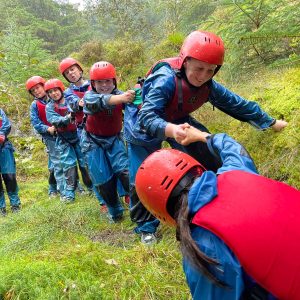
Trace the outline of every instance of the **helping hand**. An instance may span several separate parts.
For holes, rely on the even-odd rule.
[[[53,126],[47,128],[47,132],[52,135],[55,135],[56,131],[55,127]]]
[[[284,129],[288,124],[286,121],[282,120],[276,120],[275,124],[274,124],[270,127],[276,132],[278,132]]]
[[[206,142],[206,139],[210,134],[206,132],[203,132],[196,128],[192,126],[190,126],[185,128],[185,138],[181,140],[180,144],[184,146],[186,146],[190,144],[191,143],[199,141],[204,142]]]
[[[125,92],[125,93],[121,95],[122,97],[123,103],[130,103],[134,100],[135,96],[135,91],[133,90],[129,90]]]
[[[177,142],[181,144],[184,139],[186,139],[186,133],[185,129],[190,127],[191,126],[187,123],[183,123],[185,124],[175,125],[173,128],[173,136],[176,141]]]

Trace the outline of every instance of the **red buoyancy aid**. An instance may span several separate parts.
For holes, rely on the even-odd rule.
[[[77,126],[82,125],[83,122],[84,114],[82,110],[75,112],[75,122]],[[74,90],[72,90],[73,93],[81,99],[82,99],[87,91],[91,90],[91,86],[89,86],[86,92],[82,92]]]
[[[40,119],[43,123],[44,124],[50,127],[53,126],[47,121],[46,114],[46,104],[45,104],[38,100],[36,100],[37,109],[38,111],[38,115]]]
[[[74,123],[70,123],[65,127],[61,127],[57,128],[57,131],[60,132],[72,132],[77,131],[77,128],[75,124]],[[67,106],[61,107],[55,102],[54,104],[54,108],[55,112],[56,112],[62,116],[66,116],[69,112]]]
[[[200,107],[206,102],[207,102],[210,91],[206,83],[199,87],[192,87],[187,81],[184,77],[182,77],[179,69],[182,64],[180,57],[172,57],[174,58],[169,58],[158,61],[148,72],[146,76],[147,76],[152,72],[158,69],[160,64],[163,65],[163,63],[168,63],[175,72],[176,73],[175,82],[176,86],[175,91],[173,97],[166,107],[166,121],[173,121],[185,117]]]
[[[300,262],[299,258],[300,248],[300,191],[282,183],[257,175],[241,171],[230,171],[219,175],[217,180],[218,196],[198,211],[192,220],[192,223],[207,229],[215,234],[224,241],[235,254],[245,271],[259,284],[275,296],[283,300],[300,300]]]
[[[2,127],[3,123],[2,117],[0,115],[0,129]]]
[[[122,104],[120,104],[115,106],[115,108],[98,112],[92,115],[88,115],[87,117],[86,124],[86,128],[85,126],[86,131],[92,134],[102,136],[112,136],[116,135],[121,131],[122,127]]]

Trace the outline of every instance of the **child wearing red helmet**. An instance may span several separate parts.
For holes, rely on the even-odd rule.
[[[70,109],[75,115],[75,121],[77,128],[77,132],[80,139],[82,130],[85,125],[85,119],[83,111],[83,107],[84,103],[83,98],[87,91],[91,90],[90,80],[85,80],[83,76],[83,69],[80,63],[76,60],[70,57],[67,57],[60,62],[59,69],[60,72],[70,84],[64,93],[67,103]],[[99,202],[101,206],[101,211],[105,209],[103,200],[97,189],[94,186],[94,191]],[[126,193],[119,181],[118,182],[118,191],[119,195],[127,197]]]
[[[300,250],[299,238],[300,234],[299,218],[297,213],[300,209],[300,192],[285,184],[258,175],[254,164],[244,147],[225,134],[211,135],[188,125],[185,130],[185,137],[183,144],[199,141],[206,143],[211,152],[221,157],[221,166],[216,173],[207,170],[190,155],[174,149],[162,149],[151,154],[141,165],[136,176],[136,189],[139,197],[144,205],[156,218],[165,223],[177,226],[177,236],[180,242],[183,256],[183,267],[193,299],[224,300],[254,299],[267,300],[274,299],[295,300],[300,298],[298,254]]]
[[[46,115],[48,122],[55,126],[57,133],[56,146],[59,152],[66,183],[65,189],[61,199],[64,202],[69,203],[75,201],[75,191],[76,189],[78,176],[77,171],[77,162],[78,162],[84,184],[86,185],[89,190],[92,190],[92,183],[89,175],[87,171],[85,160],[80,148],[75,121],[72,114],[69,110],[63,94],[65,88],[62,82],[57,79],[51,79],[46,82],[44,87],[49,97],[52,101],[46,105]]]
[[[257,103],[245,99],[235,94],[214,80],[213,76],[219,71],[223,63],[225,50],[222,39],[213,33],[202,31],[194,31],[185,39],[178,57],[164,59],[156,63],[147,74],[142,91],[143,105],[136,117],[136,121],[133,126],[129,150],[129,156],[134,158],[135,166],[130,173],[135,174],[139,165],[152,152],[160,148],[162,141],[166,140],[171,147],[188,153],[208,169],[216,171],[220,164],[219,158],[211,154],[205,143],[198,142],[183,146],[180,142],[186,137],[185,131],[186,123],[192,125],[200,130],[208,132],[206,127],[190,115],[208,101],[213,105],[236,119],[247,122],[262,130],[270,127],[276,131],[283,129],[288,124],[282,120],[276,120],[263,111]],[[137,222],[136,232],[141,233],[146,232],[155,233],[158,222],[140,206],[136,200],[136,210],[131,211],[132,219]]]
[[[82,134],[81,144],[83,151],[87,157],[89,170],[94,184],[98,189],[107,205],[109,213],[109,217],[112,222],[116,222],[121,220],[123,216],[123,207],[120,201],[117,191],[117,179],[121,182],[123,187],[127,194],[129,193],[128,160],[124,143],[121,133],[123,122],[123,103],[129,103],[134,100],[135,91],[129,90],[124,93],[117,89],[116,72],[115,67],[110,63],[105,61],[101,61],[94,64],[90,70],[90,76],[92,91],[87,92],[84,97],[84,113],[87,115],[85,129]]]
[[[26,90],[35,98],[31,104],[30,109],[30,117],[31,123],[34,129],[41,135],[43,143],[46,145],[48,155],[49,183],[49,187],[48,191],[49,197],[55,197],[57,194],[62,192],[64,188],[64,179],[63,172],[60,161],[60,154],[55,146],[56,136],[55,137],[56,132],[55,127],[50,124],[47,120],[46,115],[46,106],[49,101],[47,94],[45,91],[44,86],[46,80],[40,76],[31,76],[26,82]]]

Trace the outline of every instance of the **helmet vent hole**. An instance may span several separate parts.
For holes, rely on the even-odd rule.
[[[161,184],[162,187],[165,183],[166,184],[165,189],[166,191],[172,183],[173,181],[173,179],[170,179],[168,183],[167,181],[169,178],[169,176],[166,176],[163,180]]]
[[[168,178],[168,176],[166,176],[163,180],[161,184],[161,185],[165,185],[164,184]]]
[[[180,170],[183,170],[187,165],[186,161],[184,164],[184,160],[180,160],[178,163],[177,162],[175,166],[180,168]]]
[[[180,169],[182,170],[186,168],[187,164],[186,162],[183,166],[182,165]]]
[[[183,161],[184,160],[180,160],[176,165],[177,168]]]
[[[173,181],[173,179],[171,179],[167,184],[165,188],[165,190],[167,190]]]

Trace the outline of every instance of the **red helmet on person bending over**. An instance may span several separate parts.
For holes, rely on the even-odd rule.
[[[44,86],[46,92],[47,92],[51,89],[55,88],[59,88],[61,91],[62,93],[65,89],[65,87],[63,83],[59,79],[53,78],[55,79],[51,79],[46,82]]]
[[[211,64],[218,65],[219,67],[223,64],[225,51],[223,42],[221,38],[213,33],[209,32],[201,31],[193,31],[188,35],[184,41],[180,51],[180,56],[183,63],[186,58],[189,57]]]
[[[183,178],[192,170],[194,175],[200,176],[205,170],[198,161],[185,153],[174,149],[162,149],[153,153],[145,159],[145,160],[141,165],[136,175],[136,190],[140,200],[150,213],[160,220],[171,225],[176,225],[175,221],[168,211],[168,201],[174,190]]]
[[[27,91],[31,92],[30,91],[30,89],[36,85],[39,84],[44,85],[46,81],[45,79],[40,76],[34,76],[30,78],[26,81],[26,87]]]
[[[116,72],[115,68],[111,63],[104,61],[99,61],[101,62],[97,62],[91,67],[90,72],[90,80],[99,80],[112,79],[116,80]]]
[[[74,65],[78,66],[82,73],[83,71],[83,70],[81,66],[78,61],[72,58],[69,57],[64,59],[60,62],[59,69],[60,73],[69,81],[64,74],[65,71],[70,67]]]

